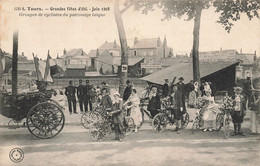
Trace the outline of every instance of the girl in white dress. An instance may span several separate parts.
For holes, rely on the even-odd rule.
[[[213,126],[214,128],[214,123],[216,119],[217,112],[216,105],[214,101],[214,97],[212,96],[211,95],[211,91],[212,90],[208,89],[205,91],[206,95],[204,96],[206,101],[205,111],[203,116],[204,124],[204,130],[202,131],[208,131],[206,130],[212,131]]]
[[[131,95],[130,96],[126,102],[124,103],[124,107],[125,105],[127,109],[130,109],[130,117],[132,117],[134,121],[135,128],[135,132],[137,132],[137,128],[140,124],[142,121],[142,115],[139,107],[140,101],[139,96],[138,98],[136,89],[132,89]]]

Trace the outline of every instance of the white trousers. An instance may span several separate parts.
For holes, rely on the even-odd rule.
[[[259,124],[259,114],[258,117],[254,111],[250,111],[250,127],[251,133],[260,133]]]

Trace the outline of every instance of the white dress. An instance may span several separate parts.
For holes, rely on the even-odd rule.
[[[139,107],[140,101],[139,97],[135,94],[136,95],[131,95],[127,101],[126,103],[130,103],[130,117],[132,117],[134,121],[135,126],[136,125],[140,125],[140,124],[142,121],[142,115]]]
[[[214,97],[206,97],[205,95],[206,102],[207,100],[207,105],[205,109],[204,116],[203,114],[204,126],[205,128],[209,127],[213,128],[215,123],[214,123],[216,119],[216,116],[218,112],[218,109],[216,109],[216,105],[214,101]]]

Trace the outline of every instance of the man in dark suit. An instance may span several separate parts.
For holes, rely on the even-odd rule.
[[[184,79],[185,78],[181,77],[179,78],[179,82],[177,83],[178,91],[180,91],[182,98],[183,108],[184,112],[186,112],[185,99],[185,84],[183,83]]]
[[[171,102],[171,106],[174,116],[174,118],[176,122],[176,129],[173,131],[177,131],[177,134],[179,134],[182,127],[181,122],[181,121],[183,114],[183,108],[182,95],[180,90],[179,90],[177,85],[173,85],[173,92],[171,96],[172,98]]]
[[[132,91],[132,86],[131,88],[130,82],[128,79],[126,82],[127,86],[124,91],[123,98],[124,103],[126,101],[127,101],[130,96]]]
[[[82,81],[80,78],[79,82],[79,86],[77,88],[77,95],[80,107],[81,114],[82,112],[83,114],[83,108],[84,98],[83,89],[84,91],[84,86],[82,85]]]
[[[165,79],[165,83],[162,88],[162,97],[167,97],[169,93],[169,83],[168,79]]]
[[[65,88],[65,94],[67,97],[69,107],[69,111],[71,115],[72,113],[72,103],[73,105],[73,111],[76,115],[77,114],[76,109],[76,99],[75,92],[76,94],[76,89],[73,85],[72,86],[73,82],[71,79],[69,82],[69,86]]]
[[[89,90],[92,88],[89,84],[89,80],[86,80],[86,85],[83,90],[84,100],[85,112],[89,111],[88,110],[88,104],[90,108],[90,111],[92,111],[92,103],[90,99],[91,99],[90,95],[89,94]]]

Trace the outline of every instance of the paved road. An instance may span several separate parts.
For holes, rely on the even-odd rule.
[[[92,165],[139,166],[147,165],[148,166],[161,166],[184,165],[203,166],[226,165],[233,166],[258,165],[260,161],[260,142],[257,136],[251,136],[243,137],[237,136],[225,140],[222,132],[205,132],[199,131],[193,135],[191,133],[191,124],[179,135],[170,131],[173,127],[169,126],[165,133],[157,134],[153,132],[149,123],[145,123],[141,130],[137,133],[133,133],[125,138],[123,143],[112,140],[114,135],[112,133],[104,142],[94,142],[91,137],[88,131],[79,125],[66,125],[63,131],[55,138],[44,140],[37,139],[30,135],[26,128],[12,129],[0,128],[0,165],[18,165],[11,162],[8,155],[11,149],[15,147],[21,148],[24,152],[25,156],[23,160],[19,165],[23,165],[27,166],[32,165],[71,165],[69,166],[77,165],[92,166]]]

